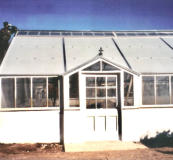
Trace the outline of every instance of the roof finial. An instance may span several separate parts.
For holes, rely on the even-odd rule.
[[[99,56],[102,56],[104,54],[101,52],[105,51],[101,48],[103,47],[100,47],[99,52]]]

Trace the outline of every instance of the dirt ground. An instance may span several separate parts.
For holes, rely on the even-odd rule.
[[[7,144],[9,145],[4,144],[0,144],[0,160],[75,160],[126,160],[173,160],[173,147],[148,148],[146,149],[127,150],[121,151],[115,151],[95,152],[89,152],[71,153],[67,153],[63,152],[63,149],[61,145],[57,144]]]

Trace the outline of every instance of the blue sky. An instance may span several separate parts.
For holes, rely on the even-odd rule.
[[[12,24],[17,26],[20,29],[25,29],[62,30],[169,30],[169,29],[173,30],[173,0],[1,0],[0,7],[0,23],[7,21]]]

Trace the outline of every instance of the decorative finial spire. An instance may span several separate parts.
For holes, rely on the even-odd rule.
[[[99,56],[102,56],[104,54],[101,52],[105,51],[101,48],[103,47],[100,47],[99,52]]]

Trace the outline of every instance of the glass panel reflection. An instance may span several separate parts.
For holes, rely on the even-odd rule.
[[[104,62],[102,62],[102,70],[105,71],[119,70],[119,69],[111,65]]]
[[[52,107],[57,106],[59,106],[59,93],[58,78],[56,77],[51,77],[49,78],[48,79],[48,106]]]
[[[97,77],[97,86],[105,86],[105,77]]]
[[[47,96],[46,83],[46,79],[44,78],[34,78],[33,81],[33,107],[43,107],[47,106]]]
[[[95,96],[95,88],[87,88],[86,91],[86,96],[87,98],[91,97],[94,98]]]
[[[95,85],[95,77],[87,77],[86,80],[86,86],[89,87],[94,87]]]
[[[100,71],[100,62],[98,62],[84,69],[84,71]]]
[[[103,88],[97,88],[97,97],[105,97],[106,95],[106,89],[105,88],[101,89]]]
[[[154,77],[152,76],[144,76],[143,79],[143,95],[142,100],[143,104],[155,104],[155,100],[154,87]]]
[[[2,93],[1,98],[1,107],[4,108],[13,108],[15,107],[14,100],[14,79],[12,78],[3,78],[1,81],[1,91],[2,91],[1,95]]]
[[[156,104],[168,104],[170,103],[169,90],[169,77],[167,76],[157,76],[156,79]]]
[[[31,89],[30,78],[17,78],[17,82],[16,86],[17,84],[16,88],[17,92],[16,107],[31,107]]]
[[[98,109],[102,108],[106,108],[106,99],[97,99],[97,107]]]
[[[108,94],[107,92],[108,96],[109,97],[116,97],[116,88],[110,88],[107,90]]]
[[[107,108],[115,108],[116,106],[116,99],[114,98],[110,98],[112,99],[107,99]]]
[[[87,109],[95,109],[96,107],[96,100],[94,99],[87,99],[86,101],[86,105]]]
[[[107,80],[107,85],[110,86],[116,86],[116,77],[108,77]]]

